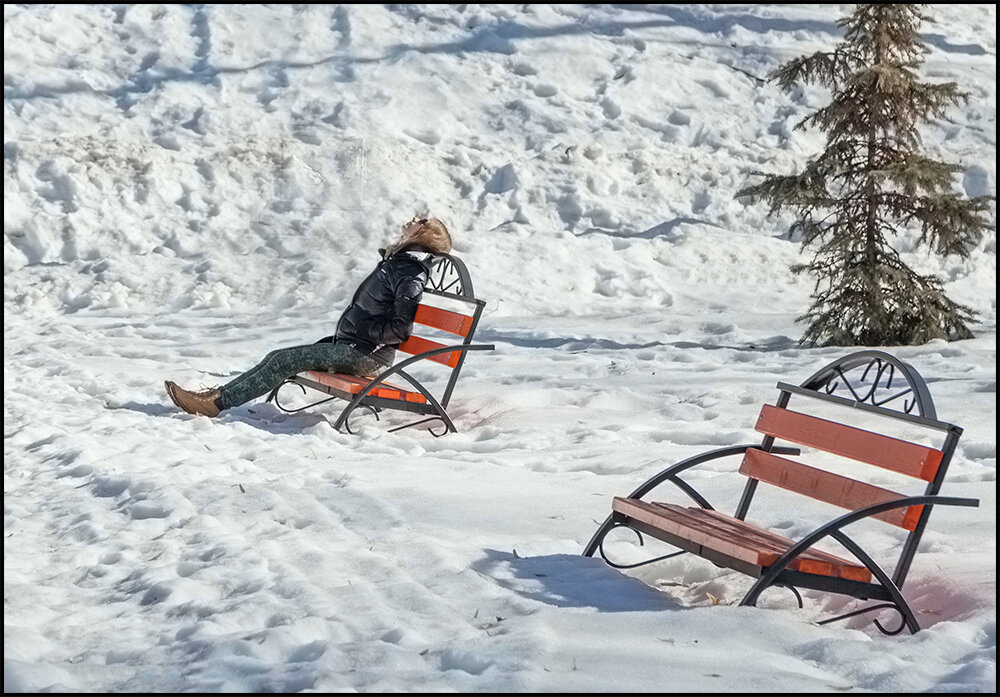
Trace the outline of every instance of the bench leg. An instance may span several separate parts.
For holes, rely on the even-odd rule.
[[[833,618],[828,618],[817,623],[823,625],[846,619],[877,610],[889,608],[896,610],[901,616],[902,620],[899,627],[894,630],[886,630],[876,617],[873,621],[877,628],[885,634],[890,636],[898,634],[908,625],[906,616],[895,603],[883,603],[877,605],[871,606],[850,612]]]
[[[603,560],[610,566],[620,569],[634,568],[665,560],[686,553],[683,549],[678,551],[632,564],[619,564],[609,559],[603,548],[604,539],[610,531],[623,526],[636,534],[639,540],[640,546],[645,545],[641,532],[627,525],[625,516],[614,511],[599,527],[584,550],[583,555],[590,557],[597,551]]]
[[[610,530],[621,524],[622,515],[616,513],[612,513],[607,517],[594,534],[583,551],[583,556],[592,557],[602,544],[604,538]]]
[[[369,405],[360,405],[362,406],[370,411],[375,417],[376,421],[380,421],[379,411],[381,410],[376,408]],[[346,417],[343,423],[344,428],[348,434],[355,435],[354,431],[350,428],[349,421]]]
[[[437,421],[441,421],[445,426],[444,430],[440,433],[435,432],[432,427],[427,429],[433,436],[440,437],[449,432],[449,427],[448,422],[444,420],[441,416],[434,415],[427,418],[422,419],[389,429],[389,432],[393,432],[412,427],[418,426],[427,423]],[[451,432],[456,432],[452,424],[450,428]]]
[[[307,391],[305,387],[293,380],[286,380],[273,390],[268,396],[264,403],[273,402],[278,409],[286,413],[295,413],[309,409],[337,398],[338,397],[328,397],[302,407],[293,409],[283,406],[278,399],[278,392],[285,384],[294,384],[298,385],[305,395]]]
[[[422,420],[409,425],[414,425],[435,419],[439,419],[444,423],[446,428],[442,434],[435,433],[432,429],[428,429],[436,438],[448,432],[457,433],[457,430],[440,401],[418,381],[405,372],[400,369],[399,374],[402,376],[420,391],[432,406],[435,410],[437,414],[429,419]]]
[[[896,630],[890,631],[884,628],[877,618],[873,620],[877,628],[884,633],[890,635],[898,634],[905,626],[910,629],[911,634],[920,630],[919,625],[912,611],[903,596],[899,587],[877,563],[852,540],[840,531],[835,531],[830,535],[836,539],[865,564],[889,594],[896,610],[902,617],[903,621]]]
[[[419,382],[403,371],[398,369],[397,374],[403,377],[415,387],[427,400],[437,413],[433,418],[442,420],[446,427],[446,432],[458,432],[441,403]],[[388,374],[388,372],[370,383],[349,402],[338,418],[334,425],[335,430],[340,431],[351,413],[362,401],[372,389],[376,385]],[[437,434],[432,431],[430,432],[436,436],[444,434]],[[426,420],[416,423],[421,423]]]
[[[915,633],[921,629],[913,613],[898,587],[881,567],[857,544],[841,531],[835,530],[829,534],[844,546],[870,570],[890,597],[891,603],[875,606],[830,620],[844,619],[851,616],[886,607],[894,607],[904,620],[896,630],[887,630],[877,619],[873,620],[877,628],[882,632],[889,635],[898,634],[904,626],[910,629],[911,633]],[[758,579],[740,602],[740,606],[751,606],[755,605],[761,593],[774,582],[787,565],[772,566]]]
[[[388,432],[392,432],[418,425],[431,421],[441,420],[445,426],[445,430],[441,433],[434,432],[433,429],[428,429],[436,438],[448,432],[457,432],[457,430],[445,411],[441,409],[439,414],[394,428]],[[353,434],[353,433],[347,425],[348,419],[354,410],[359,406],[363,406],[372,410],[378,420],[378,414],[375,409],[367,405],[360,405],[358,399],[350,401],[338,417],[334,425],[335,430],[340,431],[342,427],[346,427],[347,432]],[[440,408],[440,405],[434,404],[435,407]]]

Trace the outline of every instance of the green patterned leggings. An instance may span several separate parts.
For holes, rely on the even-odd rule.
[[[224,410],[238,406],[269,393],[286,379],[298,373],[309,370],[343,373],[362,376],[376,376],[387,368],[379,361],[348,344],[337,344],[324,342],[275,350],[267,354],[257,365],[220,388],[220,405]]]

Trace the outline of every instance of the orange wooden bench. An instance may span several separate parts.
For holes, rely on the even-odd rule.
[[[494,345],[477,345],[472,342],[485,303],[474,297],[471,279],[463,262],[452,255],[435,255],[432,269],[414,320],[414,331],[408,339],[397,346],[397,351],[410,356],[373,378],[314,371],[308,371],[291,377],[271,393],[268,400],[287,413],[302,411],[336,399],[348,401],[333,426],[339,431],[343,428],[352,433],[348,421],[352,413],[361,406],[379,418],[380,412],[387,409],[415,413],[424,418],[395,427],[390,431],[430,423],[443,423],[445,429],[440,433],[428,428],[435,436],[457,431],[446,410],[458,380],[466,355],[469,351],[494,350]],[[298,385],[305,394],[310,389],[331,395],[303,407],[291,408],[279,403],[278,392],[287,384]],[[411,366],[443,366],[432,382],[418,380],[411,372]]]
[[[689,553],[757,579],[739,604],[755,605],[762,592],[773,585],[791,588],[802,608],[799,587],[879,602],[819,622],[823,624],[890,607],[903,618],[898,628],[889,631],[875,618],[875,625],[887,635],[920,628],[901,591],[934,505],[978,506],[978,500],[938,495],[963,429],[938,420],[925,382],[912,367],[881,351],[860,351],[831,363],[797,386],[779,382],[776,405],[763,405],[754,428],[764,436],[761,443],[722,448],[689,458],[658,473],[626,497],[614,497],[611,512],[584,549],[586,557],[598,552],[608,563],[619,568],[630,568]],[[759,501],[758,487],[762,483],[796,494],[798,510],[818,510],[822,522],[800,539],[791,539],[746,520],[752,505]],[[739,472],[746,476],[742,496],[732,515],[719,512],[679,474],[696,466],[726,456],[743,456]],[[680,550],[634,564],[615,564],[604,551],[605,537],[620,527],[653,537]],[[844,530],[862,520],[877,520],[907,531],[901,545],[887,554],[893,564],[890,572]],[[665,481],[676,485],[698,505],[685,506],[649,500],[648,494]],[[890,471],[924,490],[906,495],[864,479],[885,480]],[[912,437],[912,441],[842,421],[881,422],[888,431],[890,425]],[[824,503],[850,511],[833,518],[821,508]],[[836,541],[836,554],[815,546]],[[809,464],[798,458],[806,447]],[[797,409],[788,408],[794,396]]]

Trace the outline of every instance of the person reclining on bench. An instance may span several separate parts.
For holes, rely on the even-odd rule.
[[[268,394],[292,375],[311,370],[373,378],[391,366],[395,356],[395,346],[406,340],[413,330],[414,317],[430,272],[429,259],[435,254],[448,254],[452,247],[451,235],[439,219],[415,217],[401,227],[402,233],[397,243],[381,251],[382,259],[371,274],[360,284],[338,323],[335,333],[312,344],[279,349],[270,352],[254,367],[222,386],[197,392],[185,390],[172,381],[164,381],[167,394],[176,406],[189,413],[215,417],[221,412]]]

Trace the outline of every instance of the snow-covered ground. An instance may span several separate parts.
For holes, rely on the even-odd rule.
[[[780,380],[798,383],[848,349],[799,347],[812,281],[787,271],[805,256],[765,207],[733,197],[756,170],[792,172],[823,147],[823,134],[792,128],[829,96],[814,86],[785,93],[760,79],[789,58],[835,46],[846,5],[5,5],[4,200],[4,690],[9,691],[124,692],[320,691],[567,692],[996,692],[996,233],[991,233],[968,260],[930,256],[905,230],[896,241],[908,264],[944,279],[949,297],[978,311],[974,340],[888,349],[927,378],[941,418],[965,427],[943,494],[981,498],[979,509],[937,508],[904,590],[925,631],[886,638],[865,618],[823,626],[815,622],[851,604],[808,592],[803,610],[778,592],[753,609],[736,606],[750,580],[688,555],[626,574],[580,553],[612,502],[673,461],[716,447],[757,440],[755,415]],[[439,438],[362,419],[356,436],[332,430],[336,406],[289,416],[264,403],[244,405],[214,420],[179,413],[162,391],[164,378],[192,387],[225,383],[271,350],[326,336],[382,247],[413,214],[433,214],[448,223],[486,309],[477,338],[497,351],[470,355],[452,403],[459,433]],[[927,152],[964,168],[955,185],[969,195],[996,195],[996,10],[990,5],[934,5],[929,10],[925,80],[957,82],[971,98],[924,131]],[[739,493],[738,461],[711,468],[696,482]],[[773,525],[802,534],[797,509],[771,510]]]

